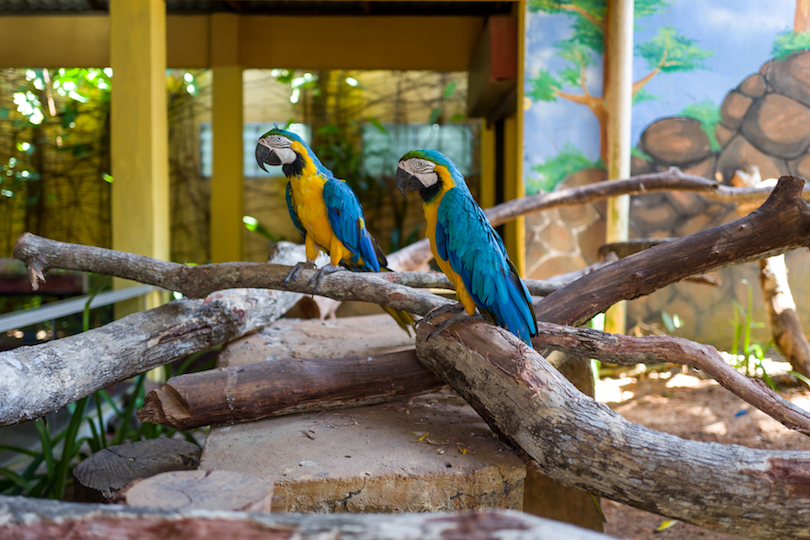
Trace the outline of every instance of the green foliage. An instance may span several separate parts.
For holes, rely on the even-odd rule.
[[[527,96],[538,101],[556,101],[556,96],[562,86],[561,81],[553,76],[548,70],[541,69],[537,77],[529,78],[530,88]]]
[[[722,120],[719,106],[715,105],[711,100],[705,100],[698,103],[689,105],[680,112],[679,115],[697,120],[700,122],[702,128],[710,140],[711,148],[713,152],[719,152],[721,147],[716,138],[715,133],[715,128]]]
[[[633,105],[647,101],[653,101],[658,99],[657,96],[650,93],[643,87],[635,92],[632,97],[632,103]]]
[[[39,451],[8,445],[0,445],[0,451],[13,452],[29,460],[24,470],[20,472],[7,468],[0,468],[0,490],[0,494],[62,499],[66,488],[72,481],[72,469],[86,457],[107,447],[140,440],[175,436],[179,431],[164,426],[137,422],[136,411],[141,407],[146,396],[144,382],[146,374],[138,376],[123,397],[124,408],[119,407],[105,390],[100,390],[92,395],[81,399],[67,407],[71,416],[67,427],[55,434],[51,432],[51,427],[43,418],[35,421],[41,445]],[[186,358],[174,370],[171,365],[164,366],[167,378],[187,372],[202,353],[197,353]],[[89,329],[89,308],[92,297],[86,302],[83,319],[83,329]],[[199,446],[192,432],[180,432],[183,437]],[[194,371],[213,368],[213,360],[198,367]],[[112,411],[105,421],[104,404]],[[93,410],[88,410],[90,405],[94,405]],[[61,443],[61,452],[56,451]]]
[[[271,232],[267,228],[260,224],[256,217],[244,215],[242,220],[244,225],[248,230],[261,236],[270,242],[275,243],[284,239],[282,237]]]
[[[529,178],[529,184],[527,188],[527,193],[532,194],[542,191],[547,192],[551,191],[568,176],[583,169],[595,167],[604,168],[601,160],[594,162],[587,157],[570,143],[566,143],[561,152],[555,156],[538,165],[532,166],[532,171],[538,174],[538,178]]]
[[[787,30],[778,34],[772,46],[771,55],[776,60],[782,60],[796,52],[810,49],[810,32],[797,33],[791,30]]]
[[[659,69],[664,72],[690,71],[696,69],[707,69],[703,61],[712,56],[713,52],[704,50],[695,45],[695,41],[679,34],[673,27],[661,27],[656,36],[647,41],[636,46],[636,54],[645,59],[649,69]]]
[[[743,370],[746,376],[760,376],[766,384],[775,390],[776,386],[764,368],[763,363],[766,351],[773,345],[772,341],[765,344],[751,341],[751,329],[764,327],[763,323],[756,322],[752,320],[753,304],[753,292],[751,286],[744,281],[748,286],[748,297],[747,308],[735,301],[734,318],[729,321],[734,328],[734,339],[731,352],[734,367]]]

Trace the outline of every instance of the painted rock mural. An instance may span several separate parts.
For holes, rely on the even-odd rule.
[[[803,51],[779,61],[770,60],[727,94],[720,108],[721,122],[709,127],[695,119],[677,116],[659,119],[647,126],[639,140],[638,149],[649,158],[633,157],[632,174],[662,171],[675,166],[686,172],[729,184],[736,170],[752,165],[757,165],[764,180],[790,174],[810,179],[810,51]],[[717,271],[722,284],[718,287],[689,283],[677,284],[628,304],[628,328],[657,326],[663,329],[663,314],[677,315],[683,323],[680,335],[730,349],[733,339],[734,298],[746,308],[749,296],[753,299],[753,320],[767,322],[759,288],[757,262]],[[580,268],[599,260],[597,252],[605,236],[605,203],[595,203],[579,207],[563,208],[535,214],[527,219],[528,277],[541,279]],[[631,197],[631,238],[660,238],[684,236],[737,219],[735,205],[722,204],[692,193],[674,192]],[[787,254],[789,276],[799,313],[809,334],[810,327],[810,255],[806,249]],[[605,170],[592,168],[572,173],[559,186],[568,187],[605,180]],[[754,329],[757,340],[770,341],[769,327]]]

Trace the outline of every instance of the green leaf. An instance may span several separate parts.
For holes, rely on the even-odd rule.
[[[380,122],[377,118],[373,117],[369,117],[368,116],[367,121],[380,131],[382,134],[387,135],[389,134],[387,130]]]
[[[636,53],[647,61],[647,67],[652,70],[659,69],[663,72],[690,71],[696,69],[708,69],[704,63],[705,60],[713,55],[712,51],[705,50],[695,45],[695,41],[677,33],[673,27],[660,27],[657,35],[649,40],[636,46]]]
[[[720,107],[716,105],[710,100],[705,100],[701,102],[689,105],[682,110],[678,115],[698,120],[703,130],[707,135],[713,152],[719,152],[721,147],[715,136],[715,128],[721,121]]]
[[[432,111],[427,123],[430,124],[435,124],[437,121],[439,117],[441,111],[440,107],[435,107]]]
[[[537,76],[528,80],[531,89],[526,94],[531,98],[538,101],[556,101],[556,97],[562,86],[561,81],[555,77],[547,70],[541,69]]]
[[[566,142],[560,153],[542,163],[532,167],[532,171],[538,175],[535,179],[530,177],[527,187],[527,192],[532,194],[542,191],[551,191],[568,176],[581,170],[594,167],[603,168],[598,163],[589,159],[569,142]]]
[[[793,53],[804,50],[810,49],[810,32],[797,33],[791,30],[787,30],[778,34],[772,46],[771,55],[776,60],[782,60]]]
[[[456,88],[459,82],[455,81],[450,81],[452,82],[447,83],[443,91],[442,99],[445,100],[449,99],[452,94]]]
[[[35,423],[42,445],[42,453],[45,459],[47,470],[47,477],[50,479],[54,477],[55,471],[53,451],[50,434],[46,425],[42,419],[37,419]]]
[[[17,485],[21,488],[29,492],[33,490],[33,485],[24,478],[15,472],[7,468],[0,467],[0,474],[6,477]]]

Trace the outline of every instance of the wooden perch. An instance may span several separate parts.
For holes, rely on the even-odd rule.
[[[283,283],[291,268],[287,264],[237,262],[190,266],[104,248],[61,242],[25,233],[15,243],[14,256],[26,264],[33,289],[37,289],[39,283],[45,281],[44,274],[49,268],[69,269],[103,274],[153,285],[181,293],[188,298],[202,298],[215,291],[233,288],[262,288],[311,293],[313,288],[308,282],[315,274],[315,270],[302,270],[297,278],[285,287]],[[377,301],[373,297],[408,292],[401,287],[419,288],[440,288],[452,290],[453,286],[444,274],[436,272],[372,273],[353,274],[364,281],[354,282],[350,272],[329,275],[349,275],[349,281],[337,280],[327,287],[327,277],[323,281],[318,294],[337,300]],[[561,288],[566,284],[555,281],[525,280],[530,293],[535,296],[545,296]],[[422,293],[421,299],[429,306],[433,300],[425,300],[429,295]],[[419,311],[413,311],[405,304],[400,308],[419,314]],[[389,283],[390,287],[380,286],[380,282]]]
[[[810,246],[810,209],[802,197],[803,179],[783,175],[769,197],[757,211],[732,222],[641,251],[595,271],[551,294],[534,305],[538,320],[577,326],[621,300],[636,298],[695,274],[711,272],[727,266],[769,257],[797,248]]]
[[[494,540],[506,538],[513,540],[606,540],[606,535],[571,525],[508,510],[488,511],[460,514],[438,513],[417,513],[392,515],[370,514],[272,514],[202,510],[172,510],[100,504],[75,503],[18,497],[0,496],[0,536],[11,540],[48,539],[94,540],[112,538],[147,540],[162,540],[169,538],[204,540],[219,540],[223,538],[320,540],[331,539],[374,540],[446,540],[467,538],[479,540]]]
[[[490,222],[495,226],[508,222],[521,215],[562,206],[574,206],[621,195],[636,195],[664,191],[685,191],[696,192],[710,199],[726,203],[760,201],[766,199],[771,192],[771,187],[732,187],[720,184],[700,176],[684,173],[674,166],[665,171],[635,176],[625,179],[608,180],[587,185],[562,189],[548,193],[542,193],[506,202],[485,210]],[[428,239],[423,239],[390,255],[388,259],[391,266],[394,270],[406,269],[401,266],[425,264],[432,259]],[[805,196],[810,196],[810,185],[804,189]]]
[[[417,360],[414,349],[376,356],[323,359],[286,358],[242,366],[237,366],[174,377],[162,387],[149,393],[138,415],[139,420],[169,426],[181,430],[222,423],[249,421],[274,416],[372,404],[420,394],[444,386],[444,382],[422,366]],[[639,363],[654,364],[668,362],[695,367],[710,375],[728,390],[791,429],[810,435],[810,414],[781,397],[766,386],[741,374],[725,362],[714,347],[671,336],[633,337],[547,323],[538,323],[538,336],[533,339],[534,347],[560,350],[585,359],[594,358],[613,363],[632,365]]]
[[[777,539],[807,536],[810,526],[810,452],[772,452],[736,446],[689,441],[634,425],[608,408],[581,393],[532,348],[501,328],[481,322],[454,325],[453,329],[426,340],[433,327],[423,322],[417,332],[417,355],[422,362],[451,385],[487,422],[491,428],[524,454],[537,462],[544,474],[564,484],[632,506],[730,534]]]
[[[285,358],[248,365],[216,369],[172,378],[162,387],[148,394],[138,416],[139,421],[163,424],[182,430],[208,425],[261,419],[266,417],[344,407],[368,405],[416,395],[443,387],[445,383],[423,367],[417,360],[414,349],[376,356],[323,359]]]
[[[579,328],[539,322],[538,335],[532,341],[536,349],[549,348],[587,359],[595,359],[621,365],[652,364],[667,362],[691,366],[707,373],[728,390],[789,428],[810,435],[810,413],[792,404],[758,381],[744,376],[726,362],[713,346],[701,344],[681,338],[663,335],[639,337],[612,334],[587,328]]]

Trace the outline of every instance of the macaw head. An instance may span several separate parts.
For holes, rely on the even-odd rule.
[[[293,133],[279,128],[274,128],[259,138],[256,150],[256,158],[259,166],[266,172],[265,164],[269,165],[278,166],[291,165],[299,158],[298,154],[292,147],[293,143],[297,143],[304,144],[302,139]]]
[[[425,203],[431,200],[441,191],[452,186],[444,185],[449,182],[453,185],[460,184],[465,185],[460,171],[452,161],[440,152],[428,149],[410,151],[400,159],[396,174],[396,181],[398,189],[404,196],[406,190],[417,191]]]

